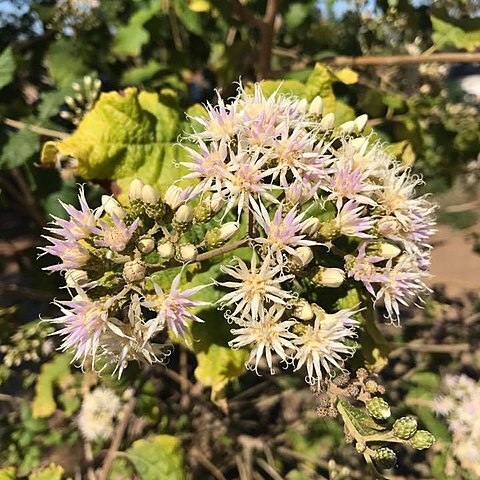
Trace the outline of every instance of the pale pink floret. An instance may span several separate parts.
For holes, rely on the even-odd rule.
[[[306,212],[298,213],[298,210],[294,207],[283,217],[283,206],[280,205],[274,215],[273,219],[270,219],[269,213],[262,203],[253,203],[253,212],[257,221],[265,232],[266,238],[259,237],[255,239],[258,243],[266,245],[272,253],[276,255],[277,262],[281,265],[284,261],[283,254],[287,253],[291,255],[295,255],[295,248],[301,246],[309,246],[316,245],[319,243],[305,239],[305,235],[300,233],[305,225],[304,217]]]
[[[78,269],[86,265],[90,257],[88,249],[78,242],[74,240],[60,239],[44,236],[43,238],[47,239],[52,244],[40,248],[44,253],[56,256],[61,259],[61,263],[51,266],[45,268],[45,270],[58,271],[72,269]]]
[[[183,291],[179,288],[182,273],[179,273],[174,279],[167,294],[158,284],[154,282],[155,295],[148,296],[146,300],[141,302],[141,306],[158,313],[154,319],[147,322],[148,328],[145,341],[149,339],[164,328],[165,326],[171,329],[175,335],[185,338],[186,330],[188,326],[188,321],[204,322],[200,318],[192,313],[190,309],[201,306],[209,305],[208,302],[193,300],[189,298],[205,287],[205,286],[194,287]]]
[[[124,251],[132,236],[139,224],[140,219],[138,218],[129,226],[121,219],[112,214],[113,225],[103,220],[100,220],[100,228],[96,228],[93,232],[100,236],[96,240],[96,245],[106,247],[113,251],[118,252]]]
[[[346,263],[348,277],[352,277],[357,281],[362,282],[366,289],[374,297],[376,294],[372,284],[376,283],[385,282],[387,279],[385,275],[374,265],[384,260],[382,256],[368,256],[366,253],[366,249],[367,243],[363,243],[358,250],[357,256],[349,259]]]
[[[374,236],[368,233],[373,227],[375,220],[368,216],[362,216],[365,211],[365,207],[352,200],[345,202],[339,210],[335,219],[336,225],[341,234],[351,236],[362,238],[370,238]]]

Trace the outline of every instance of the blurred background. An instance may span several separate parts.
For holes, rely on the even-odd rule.
[[[390,152],[426,181],[421,193],[430,193],[438,205],[438,231],[434,239],[432,293],[424,310],[412,312],[402,329],[388,329],[389,340],[402,346],[392,350],[390,363],[381,376],[397,387],[391,392],[401,411],[414,411],[441,441],[427,460],[420,454],[405,454],[394,479],[480,479],[451,455],[449,431],[418,399],[434,396],[444,372],[465,373],[478,380],[480,241],[480,3],[476,0],[358,0],[354,1],[278,0],[1,0],[0,9],[0,289],[0,435],[0,479],[26,478],[39,468],[55,462],[72,478],[88,478],[92,454],[83,444],[75,420],[83,394],[99,381],[73,372],[54,355],[57,340],[48,336],[49,328],[37,320],[58,314],[49,301],[62,295],[60,279],[41,270],[49,261],[36,256],[43,228],[51,215],[63,215],[58,199],[75,204],[78,184],[84,181],[71,158],[57,158],[56,162],[40,163],[42,144],[67,137],[93,107],[101,92],[133,87],[162,94],[182,113],[198,103],[215,102],[217,88],[225,98],[235,93],[235,81],[283,80],[292,93],[300,89],[317,64],[329,74],[325,95],[334,100],[336,116],[345,121],[367,112],[369,129],[389,145]],[[194,380],[195,359],[180,348],[172,362],[173,375],[163,371],[150,380],[148,391],[140,399],[125,437],[127,445],[153,431],[164,432],[181,439],[187,478],[259,478],[316,479],[367,478],[358,459],[344,443],[340,424],[317,417],[311,395],[288,378],[237,380],[228,392],[230,415],[209,401],[209,392]],[[110,478],[183,478],[170,473],[140,473],[120,456]],[[102,194],[116,192],[119,185],[107,178],[88,178],[87,197],[95,204]],[[101,458],[109,443],[100,440],[93,444],[93,456]],[[54,468],[41,479],[61,479],[63,474]],[[126,390],[129,376],[113,386],[119,392]],[[8,466],[14,466],[17,473],[5,477]],[[238,463],[248,465],[247,473],[238,470]]]

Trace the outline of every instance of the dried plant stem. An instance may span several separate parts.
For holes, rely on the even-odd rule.
[[[23,129],[25,128],[30,130],[41,135],[61,139],[66,139],[69,135],[68,133],[46,128],[40,127],[35,125],[27,124],[23,122],[8,118],[4,118],[4,123],[9,126],[18,129]]]
[[[98,480],[107,480],[111,468],[117,452],[119,450],[121,443],[137,401],[135,393],[121,411],[121,418],[115,430],[113,438],[104,460],[101,471],[98,476]]]
[[[215,249],[204,253],[197,256],[196,261],[200,262],[211,259],[216,256],[231,252],[232,251],[245,245],[250,239],[246,238],[241,240],[225,245]]]
[[[205,469],[209,471],[215,479],[220,480],[227,480],[223,474],[219,469],[219,468],[214,465],[197,447],[191,449],[191,453]]]

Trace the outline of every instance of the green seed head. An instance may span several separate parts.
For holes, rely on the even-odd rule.
[[[408,440],[414,435],[417,430],[417,422],[415,418],[411,417],[403,417],[397,420],[396,420],[392,428],[392,430],[395,436],[401,439]]]
[[[377,464],[381,467],[387,469],[394,467],[397,461],[397,457],[394,451],[387,447],[382,447],[382,448],[375,450],[374,458]]]
[[[421,450],[426,449],[431,447],[435,441],[435,437],[429,432],[425,430],[417,430],[415,434],[408,441],[411,446],[417,450]]]
[[[366,406],[368,413],[373,417],[377,419],[383,420],[389,418],[391,414],[390,407],[386,401],[379,397],[374,397],[367,401]]]

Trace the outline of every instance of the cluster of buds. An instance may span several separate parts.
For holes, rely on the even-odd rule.
[[[52,340],[47,338],[50,333],[54,330],[42,323],[34,322],[30,322],[21,326],[17,330],[10,338],[8,344],[0,345],[0,352],[4,355],[3,362],[8,368],[20,366],[23,362],[38,362],[42,358],[48,355],[53,351],[54,347]]]
[[[311,102],[275,92],[265,97],[260,83],[247,90],[240,86],[238,94],[228,105],[219,97],[217,106],[207,105],[205,115],[191,120],[201,127],[185,139],[189,160],[182,163],[189,171],[182,179],[184,190],[174,183],[161,199],[153,187],[135,179],[130,188],[128,205],[121,206],[112,197],[105,197],[101,208],[90,210],[81,193],[81,211],[65,204],[70,220],[56,219],[45,252],[61,257],[61,262],[50,269],[64,271],[73,291],[73,300],[58,303],[65,316],[55,320],[65,338],[63,348],[77,347],[76,361],[98,356],[116,363],[120,373],[129,360],[161,361],[168,332],[187,337],[189,321],[202,321],[191,310],[205,303],[189,298],[206,286],[194,283],[192,288],[182,289],[183,273],[189,262],[208,262],[215,256],[222,256],[223,264],[209,288],[220,290],[218,305],[232,325],[230,347],[251,349],[246,368],[256,370],[266,364],[273,375],[278,360],[306,372],[305,380],[315,386],[342,370],[345,359],[354,353],[359,322],[355,315],[366,305],[337,311],[321,301],[323,288],[338,299],[354,288],[372,302],[383,301],[389,319],[399,321],[400,305],[408,305],[428,290],[424,282],[428,272],[433,206],[424,198],[415,198],[414,189],[421,181],[385,152],[381,144],[362,134],[368,120],[365,115],[336,126],[334,113],[323,114],[322,100],[318,97]],[[179,270],[172,282],[161,272],[174,268]],[[232,256],[240,246],[251,250],[239,258]]]
[[[474,380],[466,375],[447,375],[443,380],[443,392],[435,399],[433,408],[437,415],[445,417],[452,435],[452,452],[461,469],[470,473],[475,478],[480,477],[480,406],[479,402],[480,394],[480,382]],[[468,478],[459,472],[451,472],[451,477],[460,478]]]
[[[83,118],[87,112],[93,109],[101,91],[102,83],[100,79],[87,75],[85,75],[80,83],[75,82],[71,85],[74,92],[73,96],[65,96],[65,102],[69,110],[62,110],[59,114],[61,118],[77,126]]]
[[[340,414],[344,422],[346,439],[349,443],[354,442],[356,450],[364,456],[378,478],[385,478],[380,474],[379,469],[389,469],[397,465],[397,454],[391,445],[401,443],[418,450],[430,448],[436,439],[427,431],[418,429],[417,420],[410,416],[402,417],[391,423],[391,408],[381,395],[385,394],[385,390],[365,369],[361,368],[356,371],[356,378],[352,379],[347,375],[338,376],[332,383],[322,385],[314,390],[319,406],[317,410],[320,416],[336,416]],[[389,420],[391,427],[387,428]]]

